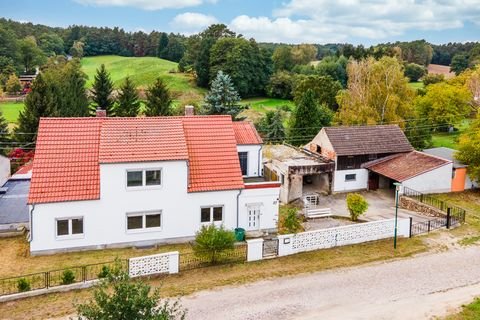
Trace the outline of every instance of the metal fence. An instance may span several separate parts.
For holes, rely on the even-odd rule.
[[[465,222],[466,210],[439,199],[434,196],[422,193],[418,191],[411,189],[407,187],[403,187],[403,195],[410,198],[440,210],[451,217],[449,220],[450,226],[453,226]]]
[[[205,254],[198,254],[194,252],[190,252],[180,253],[179,258],[179,270],[181,271],[190,270],[198,268],[209,267],[207,266],[226,264],[247,262],[247,244],[242,244],[240,245],[236,245],[234,249],[219,253],[217,253],[213,258],[210,252],[205,252]]]
[[[78,266],[44,272],[30,274],[0,279],[0,296],[35,290],[43,289],[76,283],[80,283],[98,279],[106,275],[102,272],[106,268],[111,268],[118,262],[114,261],[110,261],[108,262]],[[128,267],[128,260],[119,260],[121,267],[127,269]]]

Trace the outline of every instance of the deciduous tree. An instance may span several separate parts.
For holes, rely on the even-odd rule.
[[[274,69],[276,71],[289,71],[293,69],[294,64],[292,56],[292,47],[290,46],[283,45],[278,47],[274,50],[272,57]]]
[[[415,96],[415,91],[408,86],[408,80],[404,75],[403,68],[396,58],[384,57],[377,61],[373,58],[369,58],[361,61],[351,61],[347,68],[349,81],[347,89],[339,94],[337,98],[339,104],[339,108],[336,117],[336,123],[344,125],[360,125],[390,123],[392,122],[402,124],[403,120],[411,116],[413,112],[412,103]]]
[[[405,65],[404,75],[411,81],[409,82],[416,82],[422,77],[426,74],[426,70],[424,66],[416,64],[417,63],[409,63]]]
[[[20,92],[22,88],[22,86],[20,82],[18,76],[17,78],[16,74],[12,73],[9,77],[6,83],[6,89],[7,93],[12,94],[16,94]]]
[[[297,104],[302,99],[307,90],[312,90],[315,96],[316,101],[320,104],[325,104],[332,110],[336,110],[338,106],[336,101],[336,97],[339,92],[342,88],[341,84],[337,81],[328,76],[320,76],[313,75],[309,76],[298,76],[297,80],[295,83],[293,93],[294,100]]]
[[[480,182],[480,117],[479,113],[476,120],[472,122],[469,128],[460,137],[458,147],[459,151],[456,155],[456,158],[463,163],[468,164],[468,171],[469,175],[473,181]]]
[[[42,64],[46,62],[46,57],[42,50],[38,46],[35,37],[31,36],[27,36],[27,37],[23,39],[18,41],[19,53],[20,57],[24,67],[24,71],[27,73],[35,73],[35,67]]]

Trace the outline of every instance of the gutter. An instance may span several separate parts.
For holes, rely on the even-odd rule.
[[[260,178],[261,175],[262,177],[260,169],[261,163],[261,152],[263,147],[261,144],[260,147],[258,151],[258,165],[257,174]]]

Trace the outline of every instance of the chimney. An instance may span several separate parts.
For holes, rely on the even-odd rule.
[[[194,110],[194,106],[190,105],[186,105],[185,108],[185,116],[194,116],[195,111]]]
[[[107,115],[107,114],[106,110],[100,109],[96,109],[96,117],[106,117]]]

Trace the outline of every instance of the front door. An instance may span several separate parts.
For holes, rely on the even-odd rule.
[[[249,206],[248,209],[248,222],[247,227],[248,225],[248,230],[258,230],[260,225],[259,226],[260,212],[260,207],[254,206]]]
[[[379,175],[376,173],[369,171],[368,188],[368,189],[373,191],[378,189],[379,187]]]

